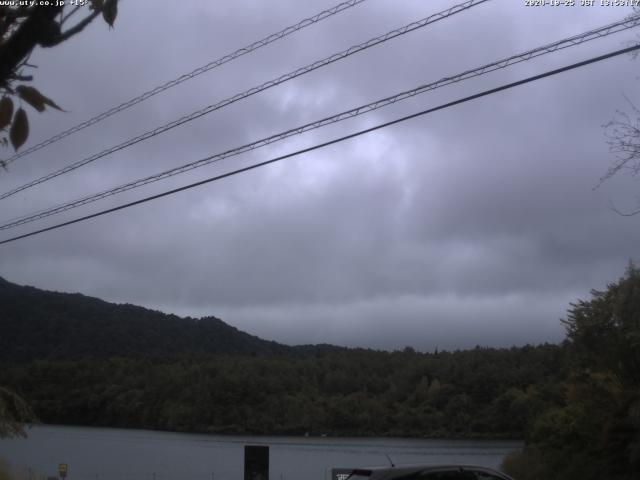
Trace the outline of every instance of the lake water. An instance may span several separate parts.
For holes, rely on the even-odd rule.
[[[17,472],[37,472],[42,475],[57,476],[58,463],[66,463],[69,467],[69,480],[243,480],[244,445],[266,445],[270,447],[270,480],[327,480],[330,476],[331,468],[388,465],[387,455],[396,463],[460,463],[480,465],[497,468],[506,454],[520,447],[522,443],[510,441],[427,440],[392,438],[251,437],[171,433],[137,430],[52,426],[38,426],[29,430],[29,439],[0,440],[0,454]]]

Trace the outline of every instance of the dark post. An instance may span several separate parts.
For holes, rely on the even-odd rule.
[[[269,480],[269,446],[245,446],[244,480]]]

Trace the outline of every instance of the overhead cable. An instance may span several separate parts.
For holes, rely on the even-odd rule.
[[[228,98],[217,103],[206,107],[112,147],[55,171],[0,195],[0,200],[7,198],[17,193],[77,169],[106,156],[163,133],[169,130],[189,122],[241,100],[340,60],[400,36],[416,30],[464,11],[491,0],[469,0],[463,3],[459,4],[420,20],[396,29],[357,45],[352,46],[347,49],[315,62]]]
[[[87,120],[57,134],[5,160],[3,164],[7,165],[18,159],[26,156],[88,127],[96,124],[114,115],[146,100],[164,91],[189,80],[197,76],[286,37],[296,32],[359,4],[367,0],[349,0],[302,20],[297,23],[234,51],[195,69],[188,73],[169,81],[99,114]]]
[[[409,115],[362,130],[319,144],[268,160],[196,182],[177,188],[114,207],[68,221],[0,241],[0,245],[8,243],[67,226],[128,208],[200,186],[255,169],[335,144],[399,123],[483,97],[571,70],[635,51],[640,50],[640,43],[633,46],[614,51],[606,54],[549,71],[491,89]]]
[[[0,230],[6,230],[75,208],[161,180],[234,156],[319,128],[383,108],[426,92],[514,65],[540,56],[635,27],[640,25],[640,15],[630,18],[532,49],[452,76],[448,76],[434,82],[417,87],[343,112],[242,145],[156,174],[141,178],[107,190],[52,207],[9,220],[0,225]]]

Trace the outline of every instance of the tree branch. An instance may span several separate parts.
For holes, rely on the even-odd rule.
[[[31,13],[11,36],[0,47],[0,84],[5,84],[8,79],[9,75],[13,73],[22,60],[31,52],[36,45],[49,46],[51,41],[57,36],[59,37],[59,27],[54,18],[58,15],[63,7],[61,6],[36,6]]]
[[[30,407],[21,397],[11,390],[4,387],[0,386],[0,438],[23,437],[27,437],[23,425],[37,422],[37,419],[33,411]]]
[[[33,81],[33,76],[31,75],[22,75],[16,74],[11,76],[11,79],[14,80],[28,82]]]
[[[86,17],[81,21],[76,24],[75,26],[60,34],[56,40],[49,46],[54,46],[66,40],[79,33],[97,17],[102,11],[101,9],[97,9],[91,14]]]
[[[78,5],[72,9],[69,13],[61,18],[60,23],[61,26],[73,15],[83,7],[80,5]]]

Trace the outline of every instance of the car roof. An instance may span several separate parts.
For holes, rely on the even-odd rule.
[[[389,467],[375,467],[354,469],[351,474],[354,475],[368,476],[373,480],[382,480],[400,478],[406,475],[421,472],[431,472],[457,470],[470,470],[482,472],[497,476],[506,480],[512,480],[509,476],[490,468],[474,465],[448,464],[416,464],[414,465],[405,465]]]

